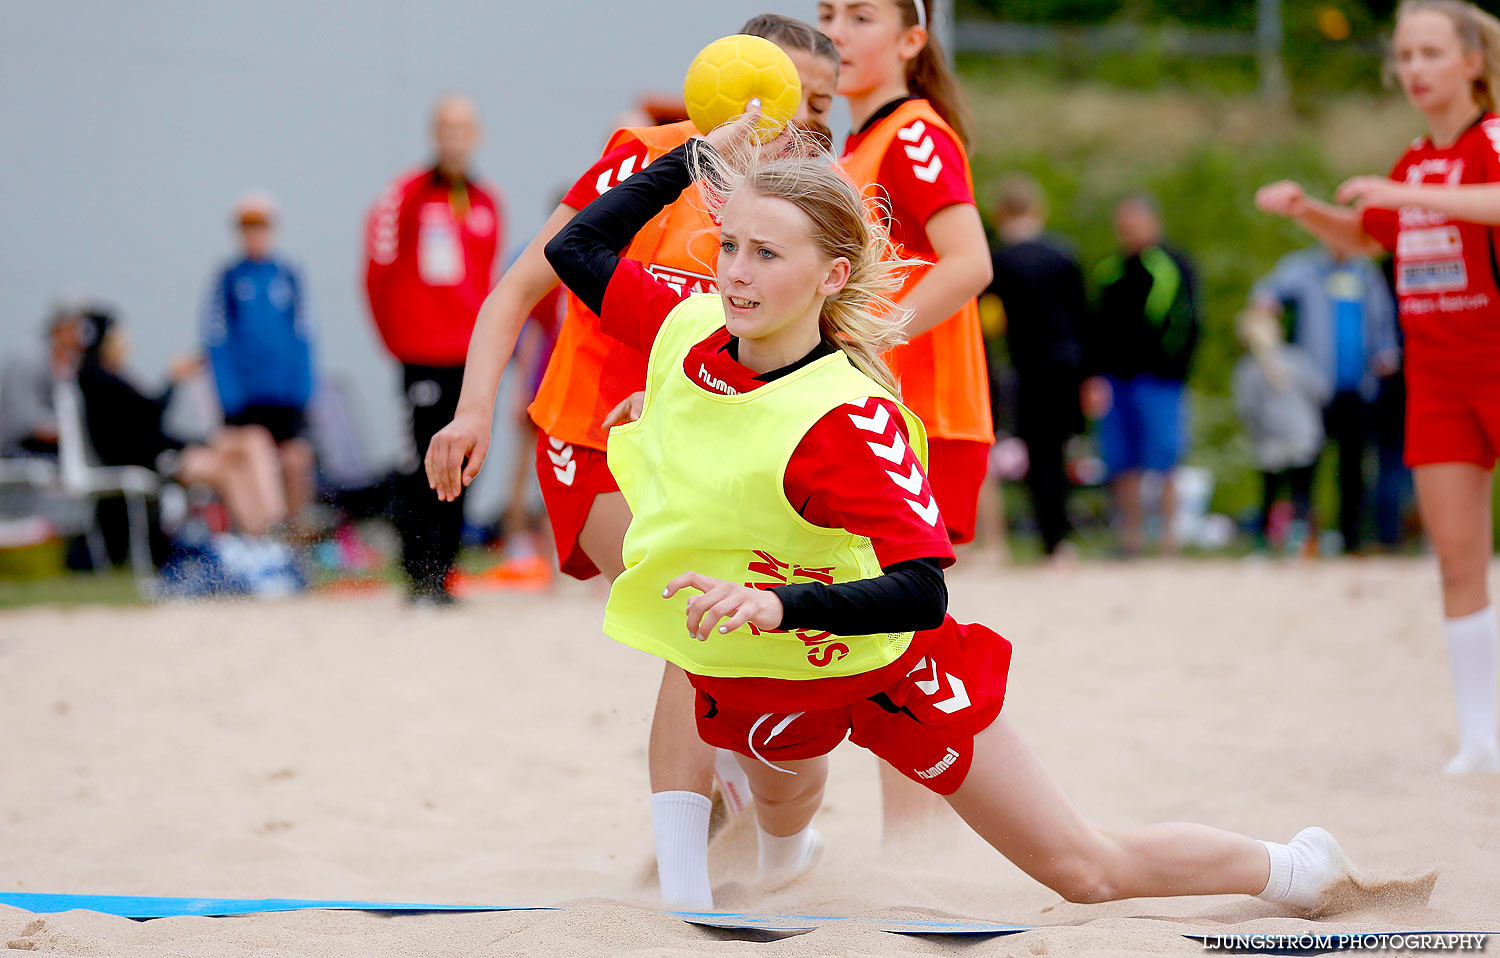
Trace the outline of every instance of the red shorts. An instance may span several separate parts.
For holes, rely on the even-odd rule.
[[[978,499],[988,468],[989,444],[975,441],[934,438],[929,439],[928,478],[952,542],[957,545],[972,541],[975,535]]]
[[[775,766],[778,762],[808,759],[828,754],[847,736],[856,744],[869,750],[914,781],[942,795],[952,794],[962,784],[972,763],[974,737],[994,722],[1002,709],[1012,648],[1007,640],[981,625],[959,625],[950,616],[932,637],[928,652],[906,676],[866,699],[835,708],[788,713],[763,713],[727,707],[700,689],[695,696],[699,737],[708,744],[735,751]]]
[[[1447,382],[1409,377],[1406,417],[1405,461],[1409,467],[1453,462],[1471,463],[1485,469],[1492,469],[1500,455],[1500,382],[1477,383]]]
[[[579,546],[578,540],[596,496],[620,490],[608,468],[605,453],[589,447],[569,444],[553,438],[538,430],[536,461],[537,476],[555,541],[560,571],[581,581],[599,575],[600,571]]]

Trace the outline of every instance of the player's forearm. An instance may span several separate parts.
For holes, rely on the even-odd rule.
[[[1305,210],[1295,217],[1295,221],[1324,244],[1345,254],[1371,254],[1379,251],[1382,247],[1363,229],[1359,213],[1352,208],[1336,206],[1325,202],[1308,198]]]
[[[1401,205],[1415,205],[1456,220],[1493,226],[1500,225],[1500,184],[1477,184],[1451,187],[1436,185],[1402,186],[1399,191],[1409,199]]]
[[[832,585],[801,583],[770,589],[783,604],[782,628],[825,631],[838,635],[861,635],[929,629],[941,625],[946,614],[948,596],[940,562],[935,558],[922,558],[895,563],[885,568],[880,576]]]
[[[987,255],[949,256],[939,259],[926,274],[900,301],[901,306],[912,311],[906,329],[908,338],[913,338],[932,329],[955,314],[971,299],[982,293],[992,279],[992,267]]]

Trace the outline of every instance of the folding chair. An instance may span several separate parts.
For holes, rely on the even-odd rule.
[[[150,552],[147,498],[158,494],[161,485],[160,478],[153,470],[138,466],[103,466],[99,463],[86,434],[82,396],[75,382],[60,382],[55,385],[54,401],[59,433],[58,473],[63,492],[91,501],[86,539],[95,569],[102,570],[108,563],[97,519],[97,500],[105,495],[122,494],[126,502],[131,565],[138,587],[148,593],[156,579]]]

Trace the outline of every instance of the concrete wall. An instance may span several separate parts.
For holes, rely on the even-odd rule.
[[[0,0],[0,173],[4,229],[0,231],[0,351],[33,340],[49,302],[62,289],[87,291],[117,305],[131,326],[140,378],[156,383],[169,356],[197,346],[200,303],[212,270],[232,251],[227,215],[234,198],[250,188],[268,188],[282,204],[281,249],[302,264],[320,327],[320,364],[355,381],[371,437],[384,458],[396,455],[401,431],[394,366],[378,345],[364,308],[360,269],[363,214],[385,182],[428,157],[428,112],[434,99],[446,91],[466,91],[480,102],[486,136],[475,167],[506,194],[509,213],[507,257],[524,245],[565,186],[593,160],[614,119],[644,90],[679,90],[683,69],[698,48],[766,8],[812,18],[812,0],[785,6],[753,0],[655,0],[650,4],[567,0],[261,0],[255,3],[71,0]],[[487,500],[494,501],[503,469],[486,469]]]

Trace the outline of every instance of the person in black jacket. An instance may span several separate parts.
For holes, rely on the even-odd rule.
[[[153,469],[180,482],[210,486],[221,497],[236,527],[247,534],[261,535],[286,518],[286,505],[281,486],[275,448],[269,433],[257,426],[222,431],[205,444],[190,444],[168,434],[161,423],[176,385],[202,371],[202,359],[197,357],[178,358],[172,365],[168,387],[156,397],[142,392],[123,375],[130,346],[124,330],[109,312],[95,309],[85,316],[83,327],[84,347],[77,374],[88,438],[102,466],[137,466]]]
[[[1089,385],[1091,392],[1104,392],[1097,384],[1106,383],[1110,399],[1099,430],[1101,452],[1113,487],[1121,521],[1122,548],[1127,555],[1140,554],[1144,545],[1144,511],[1140,496],[1144,472],[1161,474],[1160,541],[1163,553],[1176,550],[1171,521],[1177,507],[1172,475],[1185,450],[1187,427],[1184,388],[1199,335],[1195,271],[1185,254],[1163,243],[1160,210],[1154,198],[1139,193],[1121,200],[1115,211],[1115,227],[1120,249],[1096,266],[1097,300],[1087,366],[1095,378]]]
[[[1083,332],[1088,320],[1088,305],[1083,270],[1066,239],[1044,231],[1048,211],[1038,184],[1028,176],[1014,175],[1001,182],[996,212],[1000,242],[992,253],[993,279],[989,290],[1003,305],[1007,345],[1016,378],[1016,431],[1029,453],[1026,481],[1046,555],[1056,556],[1071,530],[1065,509],[1069,483],[1065,467],[1065,443],[1084,428],[1081,394],[1083,363]]]

